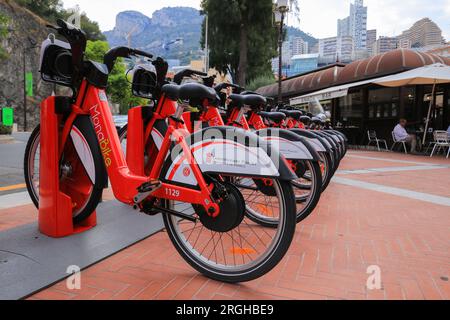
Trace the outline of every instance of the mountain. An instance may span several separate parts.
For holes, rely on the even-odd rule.
[[[130,42],[131,46],[146,50],[156,55],[162,56],[168,59],[179,59],[183,65],[188,64],[191,59],[200,59],[203,54],[200,47],[201,29],[203,18],[198,10],[188,7],[167,7],[154,12],[151,18],[137,11],[127,11],[119,13],[116,18],[116,24],[114,29],[104,33],[111,46],[128,45],[128,36],[131,32]],[[292,27],[288,27],[288,36],[299,36],[309,43],[311,48],[319,41],[318,40],[298,29]],[[183,38],[183,42],[172,45],[164,50],[163,45],[179,38]]]
[[[203,19],[199,11],[193,8],[185,7],[174,7],[170,8],[164,8],[154,12],[151,18],[137,11],[127,11],[119,13],[116,18],[116,24],[114,29],[104,33],[111,46],[127,45],[129,40],[132,47],[136,47],[164,57],[168,59],[180,59],[183,64],[187,64],[192,59],[199,59],[201,56],[200,48],[201,26]],[[167,46],[166,44],[181,38],[184,41]],[[127,37],[131,34],[130,39]]]
[[[300,37],[306,42],[308,42],[310,48],[317,44],[318,43],[318,39],[314,38],[312,35],[308,34],[297,28],[290,26],[287,27],[287,32],[288,38],[291,37]]]

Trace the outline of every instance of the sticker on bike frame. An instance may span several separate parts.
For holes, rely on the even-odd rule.
[[[256,147],[248,147],[229,140],[206,140],[190,146],[195,158],[202,172],[208,172],[228,174],[234,174],[250,176],[278,177],[279,173],[275,165],[272,160],[262,148]],[[180,182],[191,185],[197,185],[197,181],[192,174],[187,177],[183,174],[190,165],[187,161],[183,153],[176,157],[168,171],[166,179],[170,181]]]
[[[309,151],[303,143],[299,141],[292,141],[278,137],[272,136],[261,136],[262,140],[268,141],[273,144],[279,149],[281,154],[287,159],[292,160],[313,160],[313,157]]]

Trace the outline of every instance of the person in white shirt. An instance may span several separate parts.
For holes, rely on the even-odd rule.
[[[399,123],[394,129],[394,135],[396,140],[399,141],[405,142],[411,146],[411,153],[416,153],[417,142],[417,138],[415,135],[409,134],[406,130],[407,120],[405,119],[400,119]]]

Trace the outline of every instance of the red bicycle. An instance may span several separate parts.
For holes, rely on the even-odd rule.
[[[320,158],[306,140],[286,130],[272,130],[260,130],[257,134],[264,140],[277,146],[285,157],[290,169],[300,177],[292,181],[296,202],[297,222],[304,220],[315,208],[320,198],[321,190],[321,173],[319,165]],[[203,127],[216,128],[221,128],[226,125],[251,132],[249,125],[244,115],[250,108],[259,109],[266,104],[266,99],[257,95],[249,95],[245,96],[231,95],[228,121],[226,124],[216,105],[208,104],[194,112],[184,112],[183,117],[183,128],[192,132],[201,131]],[[265,185],[263,180],[241,179],[234,181],[234,184],[246,198],[256,198],[255,194],[262,193],[266,195],[273,193],[270,185]],[[246,215],[251,220],[263,226],[274,227],[278,225],[278,217],[272,214],[271,210],[264,209],[264,203],[258,202],[259,210],[248,208]],[[200,78],[199,82],[204,83],[211,87],[214,79],[207,77],[204,73],[193,70],[183,70],[175,76],[174,83],[181,84],[183,80],[194,80]],[[126,141],[125,145],[134,147],[135,143],[130,143],[129,139],[136,126],[135,122],[121,128],[119,135],[121,140]],[[216,87],[215,91],[219,94],[227,88],[237,88],[237,85],[223,84]],[[143,86],[150,77],[144,77],[135,76],[132,82],[140,82]],[[172,85],[173,91],[180,90],[188,85],[176,86]],[[144,139],[153,139],[146,132]],[[140,150],[141,153],[150,154],[149,150]],[[131,109],[129,115],[130,120],[135,110]],[[135,95],[139,95],[139,90],[133,90]],[[153,140],[159,136],[154,134]],[[127,146],[127,153],[130,151]],[[188,86],[193,84],[189,82]],[[138,167],[142,167],[141,163]]]
[[[115,197],[120,201],[150,215],[162,213],[168,235],[181,256],[193,267],[210,278],[227,282],[241,282],[255,279],[267,273],[282,259],[289,247],[295,231],[295,202],[290,181],[295,178],[277,151],[253,134],[236,128],[222,127],[213,131],[208,129],[190,135],[183,126],[182,115],[188,105],[200,107],[217,103],[217,96],[214,90],[198,84],[193,84],[180,88],[165,84],[164,79],[168,64],[160,58],[153,60],[152,55],[138,50],[122,47],[113,49],[105,55],[104,64],[83,60],[86,41],[85,32],[59,19],[57,27],[51,27],[68,40],[68,44],[53,39],[43,43],[41,72],[44,80],[72,88],[74,97],[48,97],[42,104],[53,103],[64,124],[57,136],[61,151],[59,177],[61,191],[72,198],[74,222],[81,222],[88,218],[97,206],[108,178]],[[155,108],[142,107],[133,111],[134,122],[129,122],[130,127],[135,125],[146,130],[140,132],[155,139],[140,139],[131,136],[126,159],[114,124],[105,91],[109,73],[118,57],[128,58],[139,55],[150,60],[159,72],[150,75],[156,82],[151,94],[157,101]],[[40,131],[38,126],[30,139],[25,156],[25,175],[30,195],[38,207],[40,186],[46,184],[45,177],[40,177],[36,163],[39,159]],[[271,187],[270,194],[259,193],[247,199],[234,184],[244,179],[263,182]],[[264,228],[247,218],[246,211],[253,210],[269,210],[279,220],[276,228]],[[149,142],[145,149],[150,151],[144,156],[139,142]]]

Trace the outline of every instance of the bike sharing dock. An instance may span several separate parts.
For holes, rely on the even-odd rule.
[[[183,262],[167,240],[167,235],[161,232],[162,224],[160,218],[144,216],[110,199],[107,193],[97,212],[97,226],[83,233],[59,239],[51,238],[38,233],[37,213],[32,204],[0,209],[0,297],[8,299],[28,298],[36,299],[280,299],[450,299],[448,276],[449,264],[448,237],[450,196],[447,184],[442,178],[449,175],[449,164],[443,159],[431,159],[387,153],[361,152],[351,151],[314,215],[298,228],[293,245],[285,259],[270,273],[260,280],[238,286],[218,283],[201,276]],[[66,286],[67,268],[74,265],[81,267],[81,290],[71,290]],[[367,289],[367,280],[380,270],[381,288]]]
[[[161,218],[157,216],[149,217],[137,214],[134,210],[115,201],[103,202],[93,214],[81,225],[73,225],[71,205],[71,200],[60,191],[58,179],[51,179],[58,176],[58,145],[54,140],[58,119],[52,104],[43,107],[41,116],[47,120],[42,123],[41,150],[42,158],[41,183],[41,206],[38,217],[38,222],[29,224],[5,231],[0,233],[0,299],[21,299],[70,275],[70,267],[84,269],[140,241],[161,230],[163,226]]]

